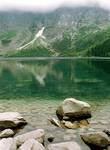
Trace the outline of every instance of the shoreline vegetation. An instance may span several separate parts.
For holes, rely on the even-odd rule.
[[[85,59],[98,60],[110,60],[110,57],[38,57],[34,56],[36,57],[0,57],[0,61],[7,60],[47,60],[45,59],[50,60],[56,60],[54,59],[58,60],[56,59],[60,60],[64,60],[68,59],[66,60],[71,59]]]
[[[20,114],[16,112],[8,112],[0,113],[0,130],[1,128],[0,136],[1,140],[0,141],[0,149],[3,150],[7,150],[5,149],[12,150],[62,150],[66,150],[64,149],[71,150],[109,150],[110,146],[110,131],[105,128],[106,130],[99,131],[98,129],[94,130],[91,126],[91,116],[92,118],[91,106],[87,103],[86,102],[77,100],[73,98],[69,98],[67,99],[66,99],[60,104],[56,110],[56,115],[59,119],[53,118],[49,118],[48,123],[50,129],[50,133],[46,131],[44,130],[46,129],[38,129],[18,135],[15,134],[19,132],[19,131],[29,123]],[[63,132],[65,135],[65,140],[63,141],[57,142],[57,138],[52,131],[54,128],[59,131]],[[73,140],[74,138],[77,139],[77,138],[80,140]],[[67,135],[68,133],[68,138],[66,137]],[[71,141],[71,137],[73,138]],[[78,131],[80,130],[81,132]]]

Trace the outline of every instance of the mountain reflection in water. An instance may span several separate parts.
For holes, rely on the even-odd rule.
[[[95,100],[101,100],[110,99],[110,60],[92,60],[88,59],[84,60],[75,59],[71,60],[67,59],[69,60],[36,60],[30,61],[32,60],[16,61],[0,61],[0,99],[12,99],[23,98],[25,99],[35,97],[39,97],[43,99],[51,99],[49,100],[56,99],[63,99],[67,97],[74,97],[78,99]]]

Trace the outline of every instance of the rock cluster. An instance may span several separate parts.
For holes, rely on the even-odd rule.
[[[44,146],[42,145],[44,141],[44,136],[45,134],[43,129],[40,129],[33,131],[25,134],[19,135],[15,137],[11,138],[2,138],[0,141],[0,150],[45,150]]]
[[[75,141],[68,140],[64,142],[63,140],[61,143],[53,143],[55,138],[52,134],[45,133],[44,129],[39,129],[32,131],[19,135],[16,136],[14,128],[20,128],[18,127],[27,123],[25,119],[19,113],[15,112],[8,112],[6,113],[0,113],[0,130],[1,128],[0,135],[0,150],[91,150],[110,150],[110,131],[106,130],[99,132],[94,130],[88,130],[88,132],[84,133],[79,136],[82,143],[82,146]],[[56,126],[61,127],[58,129],[63,128],[69,128],[65,130],[67,130],[71,129],[73,131],[72,129],[83,127],[88,125],[88,121],[87,119],[91,117],[91,113],[90,106],[88,103],[83,102],[70,98],[71,99],[66,99],[58,108],[56,112],[57,115],[59,120],[53,118],[49,119],[50,122]],[[45,140],[48,140],[49,144],[46,144]],[[70,133],[73,134],[75,133]]]
[[[69,99],[65,99],[57,109],[56,112],[57,118],[58,116],[58,120],[54,118],[50,118],[49,121],[56,126],[60,127],[65,128],[73,129],[78,128],[85,126],[87,126],[89,123],[88,118],[91,118],[91,107],[88,103],[77,100],[73,98],[67,98]]]
[[[25,142],[30,139],[34,139],[38,141],[38,142],[43,144],[44,140],[45,133],[43,129],[37,129],[39,130],[35,130],[21,135],[16,136],[14,139],[16,142],[17,146],[19,146],[23,144]]]
[[[77,100],[73,98],[67,98],[69,99],[65,99],[57,109],[56,112],[56,116],[57,114],[58,119],[52,118],[49,119],[50,122],[56,126],[62,128],[74,129],[81,128],[88,125],[89,123],[88,119],[91,118],[91,107],[88,103]],[[110,149],[110,132],[106,130],[103,132],[99,132],[95,131],[93,132],[89,132],[89,129],[88,132],[81,135],[80,135],[82,140],[93,150],[106,150]],[[62,144],[54,144],[49,146],[50,149],[48,150],[60,150],[64,149],[60,147],[62,147]],[[64,145],[65,149],[69,149],[67,147],[66,148],[64,143]],[[74,143],[70,143],[70,145],[72,144]],[[77,149],[79,149],[78,146]]]
[[[7,112],[3,113],[0,113],[0,130],[1,128],[0,135],[0,150],[45,150],[44,146],[42,144],[44,143],[44,139],[45,133],[43,129],[40,129],[29,132],[21,135],[15,136],[14,136],[15,134],[14,129],[18,129],[19,128],[27,123],[25,119],[19,113],[15,112]]]

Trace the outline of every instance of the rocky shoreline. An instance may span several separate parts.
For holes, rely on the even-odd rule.
[[[92,115],[91,111],[91,107],[88,103],[77,100],[73,98],[70,98],[63,101],[56,110],[56,117],[58,118],[49,118],[48,120],[50,129],[49,132],[44,130],[45,129],[37,129],[20,135],[16,135],[17,132],[27,124],[27,122],[19,113],[15,112],[8,112],[0,113],[0,150],[110,150],[110,131],[107,130],[101,131],[91,128],[91,119]],[[57,136],[56,138],[55,132],[57,132],[61,141],[57,141]],[[105,128],[106,130],[106,125]]]

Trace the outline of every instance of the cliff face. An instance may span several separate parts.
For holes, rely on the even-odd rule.
[[[82,36],[87,36],[94,33],[104,30],[109,24],[110,19],[109,16],[110,13],[107,11],[98,7],[78,7],[76,8],[60,8],[54,11],[50,12],[43,14],[45,13],[19,12],[0,12],[0,50],[12,50],[16,51],[17,49],[18,48],[30,42],[34,37],[39,30],[45,25],[44,36],[47,38],[42,41],[44,48],[46,44],[46,49],[53,50],[60,55],[74,55],[76,48],[80,51],[79,47],[77,47]],[[81,51],[85,50],[84,44],[88,43],[84,43],[85,41],[79,46],[82,47]],[[35,45],[36,45],[40,44],[37,40]]]

